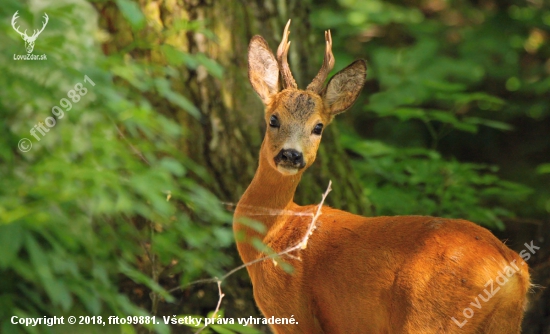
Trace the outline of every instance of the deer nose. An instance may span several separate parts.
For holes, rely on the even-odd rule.
[[[290,149],[282,149],[280,153],[282,162],[283,161],[289,162],[295,165],[300,165],[300,167],[303,163],[303,157],[302,153],[297,151],[298,150]]]

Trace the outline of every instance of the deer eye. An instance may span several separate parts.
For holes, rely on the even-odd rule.
[[[273,115],[270,117],[269,126],[274,128],[278,128],[280,127],[280,123],[278,119],[275,115]]]
[[[312,132],[312,133],[317,135],[321,135],[323,128],[323,124],[319,123],[314,127],[314,128]]]

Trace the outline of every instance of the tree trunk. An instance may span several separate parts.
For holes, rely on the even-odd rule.
[[[259,150],[264,134],[263,105],[250,86],[247,76],[247,45],[253,35],[260,34],[266,39],[275,53],[284,25],[289,18],[293,20],[290,38],[293,42],[289,54],[289,60],[299,87],[303,89],[315,75],[321,65],[324,49],[324,35],[322,31],[312,32],[308,19],[311,2],[298,0],[278,1],[243,0],[237,1],[190,0],[164,1],[140,0],[139,4],[147,19],[147,27],[138,33],[133,33],[114,3],[94,3],[101,15],[100,26],[111,34],[111,39],[103,45],[106,53],[118,52],[134,42],[144,39],[158,45],[170,44],[190,54],[202,53],[221,64],[225,70],[221,80],[208,74],[205,68],[201,67],[191,70],[184,66],[177,68],[184,80],[172,83],[174,88],[193,102],[201,111],[200,121],[158,96],[146,96],[160,113],[170,115],[180,123],[187,134],[186,139],[180,143],[181,149],[198,164],[203,166],[215,180],[207,185],[221,200],[235,204],[250,182],[256,170]],[[334,125],[325,130],[316,163],[305,173],[294,200],[300,204],[310,204],[318,202],[329,181],[333,180],[333,191],[327,200],[329,205],[361,214],[370,214],[370,206],[362,192],[343,150],[337,141],[337,131]],[[257,316],[258,312],[253,301],[250,284],[245,269],[224,284],[226,316]],[[215,285],[203,288],[214,296],[204,301],[187,291],[184,305],[177,310],[165,309],[166,314],[197,313],[204,315],[209,308],[213,309],[217,300]],[[217,40],[207,38],[203,30],[183,31],[176,36],[163,36],[162,32],[182,21],[202,22],[206,28],[217,36]],[[152,63],[164,64],[163,57],[150,50],[136,48],[129,53],[133,58]],[[236,251],[232,250],[236,259],[235,264],[241,263]]]

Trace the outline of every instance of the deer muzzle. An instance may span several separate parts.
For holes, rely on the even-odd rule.
[[[305,167],[305,163],[304,158],[302,153],[294,149],[283,149],[274,157],[275,164],[280,172],[284,174],[295,174],[299,170]]]

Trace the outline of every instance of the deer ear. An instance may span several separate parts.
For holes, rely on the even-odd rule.
[[[333,116],[346,110],[351,107],[357,98],[366,80],[366,64],[364,60],[361,59],[354,62],[333,76],[321,94],[326,110]]]
[[[279,88],[279,69],[277,61],[265,40],[260,36],[254,36],[251,40],[248,50],[248,75],[252,86],[265,104],[269,102],[272,96],[278,92]]]

